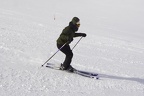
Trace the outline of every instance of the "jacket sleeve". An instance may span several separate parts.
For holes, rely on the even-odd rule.
[[[75,33],[74,37],[76,37],[83,36],[84,33]]]

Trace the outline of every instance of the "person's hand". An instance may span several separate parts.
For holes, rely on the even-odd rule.
[[[87,35],[84,33],[82,33],[82,37],[86,37]]]

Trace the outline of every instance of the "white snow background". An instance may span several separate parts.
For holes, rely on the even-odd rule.
[[[144,0],[72,0],[0,0],[0,96],[144,96]],[[83,32],[87,34],[87,37],[82,39],[73,51],[74,55],[72,63],[72,66],[80,70],[101,74],[99,80],[83,77],[78,75],[56,70],[49,69],[41,66],[45,61],[57,51],[56,40],[64,27],[66,27],[71,20],[75,16],[79,17],[81,21],[81,25],[78,32]],[[63,61],[65,56],[60,51],[48,62],[59,64]],[[80,39],[76,37],[71,44],[71,48]]]

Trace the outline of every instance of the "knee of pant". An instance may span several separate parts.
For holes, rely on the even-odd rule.
[[[73,53],[71,53],[67,55],[70,59],[71,58],[73,57]]]

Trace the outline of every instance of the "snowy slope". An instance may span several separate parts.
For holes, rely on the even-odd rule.
[[[98,1],[93,0],[85,1],[81,0],[77,1],[76,0],[70,1],[64,0],[60,1],[56,0],[22,0],[3,0],[0,4],[0,96],[75,96],[140,96],[144,96],[144,49],[144,32],[143,34],[144,28],[144,18],[143,20],[144,12],[143,8],[144,1],[140,0],[97,0]],[[100,75],[100,80],[96,80],[68,73],[61,71],[49,69],[41,66],[57,49],[56,46],[56,40],[59,35],[61,31],[69,22],[73,16],[78,16],[81,20],[81,25],[79,32],[87,32],[87,37],[82,39],[79,43],[74,50],[74,57],[72,62],[72,66],[78,69],[90,72],[99,73]],[[63,61],[64,55],[60,52],[49,62],[58,64]],[[71,45],[72,47],[80,38],[76,38]]]

